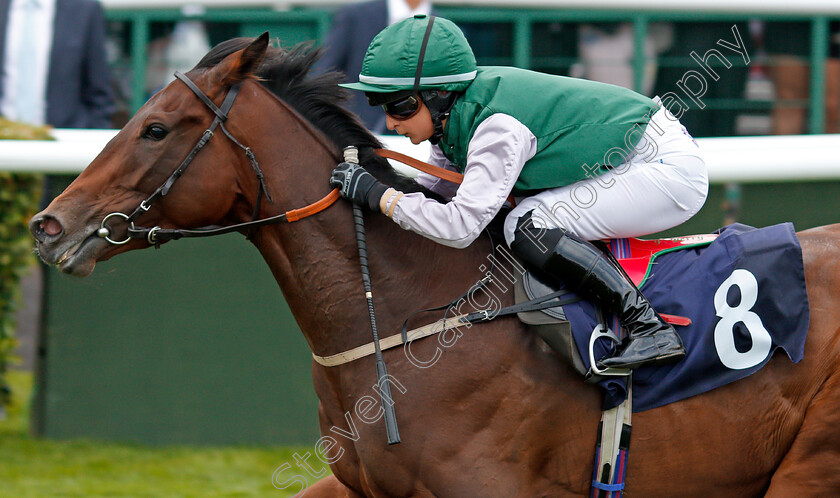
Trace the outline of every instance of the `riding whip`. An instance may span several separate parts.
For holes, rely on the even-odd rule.
[[[396,444],[401,442],[397,422],[394,406],[395,402],[392,396],[386,367],[381,350],[374,311],[369,270],[362,208],[354,203],[353,208],[354,222],[365,294],[367,301],[373,336],[373,342],[375,350],[377,381],[384,414],[388,444]],[[349,163],[359,164],[358,149],[354,146],[344,147],[344,160]]]

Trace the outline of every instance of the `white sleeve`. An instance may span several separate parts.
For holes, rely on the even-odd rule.
[[[479,236],[481,232],[499,211],[512,190],[525,163],[536,154],[537,140],[530,130],[512,116],[504,114],[493,114],[479,125],[469,144],[463,182],[450,202],[443,204],[427,198],[421,193],[406,194],[400,198],[393,212],[393,218],[402,228],[414,231],[444,245],[459,248],[466,247]]]
[[[426,173],[420,172],[415,179],[417,183],[440,195],[447,200],[451,200],[455,195],[459,186],[458,184],[445,180],[436,177]],[[448,170],[457,172],[457,168],[448,160],[438,146],[432,146],[428,163]]]

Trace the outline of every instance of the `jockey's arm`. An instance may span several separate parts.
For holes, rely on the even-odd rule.
[[[411,230],[444,245],[459,248],[465,248],[476,239],[501,208],[510,194],[525,163],[535,155],[537,144],[536,138],[530,130],[513,117],[505,114],[494,114],[483,121],[478,127],[469,145],[463,181],[449,202],[442,204],[419,193],[406,194],[400,197],[392,215],[393,220],[405,229]]]
[[[420,172],[416,179],[417,183],[449,200],[455,197],[459,184],[436,177],[426,173]],[[435,166],[452,171],[458,172],[457,168],[447,159],[439,147],[431,147],[431,152],[427,162]]]

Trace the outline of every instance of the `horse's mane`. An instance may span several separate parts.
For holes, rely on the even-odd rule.
[[[409,192],[426,191],[416,182],[394,170],[386,160],[373,153],[373,149],[382,147],[381,142],[364,126],[356,115],[341,105],[349,98],[349,91],[337,85],[345,80],[343,73],[332,71],[324,72],[312,71],[313,66],[323,54],[323,48],[314,48],[311,43],[306,42],[289,49],[269,47],[255,77],[259,79],[262,85],[294,109],[318,129],[341,150],[347,146],[353,145],[359,148],[361,163],[378,179],[400,190]],[[199,70],[214,67],[229,55],[246,48],[255,38],[233,38],[217,45],[200,60],[193,70]]]

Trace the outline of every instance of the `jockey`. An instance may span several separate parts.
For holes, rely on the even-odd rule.
[[[465,175],[460,186],[421,173],[416,181],[449,200],[444,204],[418,193],[403,193],[382,184],[357,164],[340,163],[329,180],[345,198],[391,218],[402,227],[451,247],[467,247],[501,210],[512,193],[517,203],[503,222],[506,241],[516,255],[617,315],[629,334],[618,355],[599,362],[602,368],[628,368],[677,361],[686,354],[675,328],[661,319],[635,285],[589,240],[640,236],[664,230],[685,222],[700,210],[708,193],[707,169],[697,144],[679,122],[659,101],[617,86],[507,67],[479,67],[464,34],[449,20],[418,15],[384,29],[370,42],[358,82],[341,86],[365,92],[370,104],[383,106],[388,127],[417,144],[428,139],[433,145],[429,162]]]

